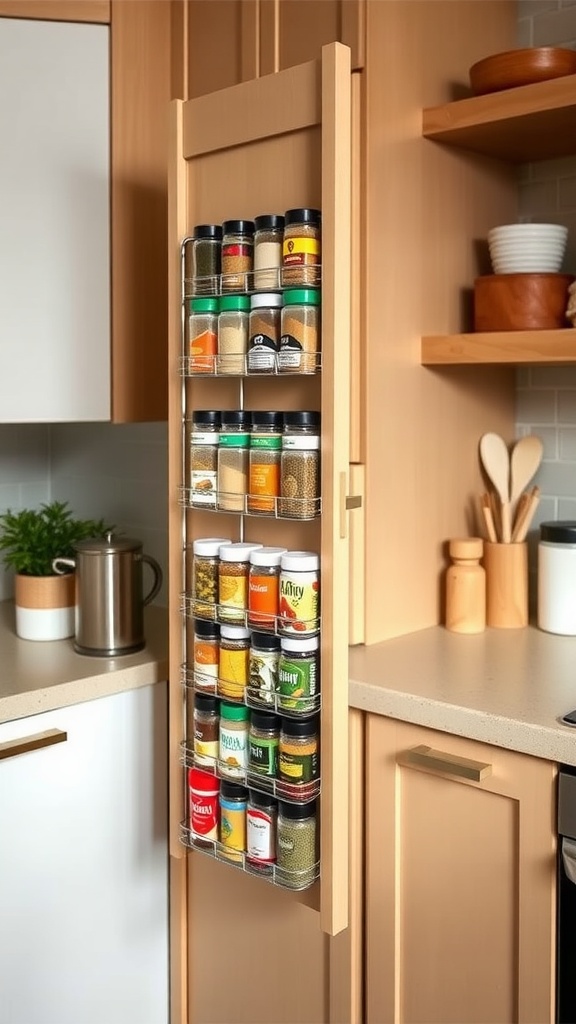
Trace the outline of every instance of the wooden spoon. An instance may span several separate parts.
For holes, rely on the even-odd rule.
[[[524,493],[526,488],[539,468],[542,459],[543,449],[542,441],[537,436],[529,435],[519,439],[513,448],[510,461],[510,504],[515,521],[513,537],[519,524],[520,514],[523,510],[523,504],[527,497]]]
[[[502,534],[501,540],[505,543],[509,543],[511,539],[510,504],[510,460],[508,450],[505,441],[498,435],[494,433],[487,433],[482,436],[480,442],[480,453],[483,466],[497,493],[500,500],[501,510]]]

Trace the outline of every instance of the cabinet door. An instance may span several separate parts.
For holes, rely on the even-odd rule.
[[[550,762],[392,720],[369,715],[367,734],[367,1019],[370,1024],[432,1022],[439,1024],[542,1024],[553,1020],[555,865],[554,790],[555,766]]]
[[[0,1017],[11,1024],[168,1024],[168,924],[166,768],[166,684],[157,684],[0,726],[0,945],[3,951],[0,978]],[[23,739],[48,732],[47,745],[25,752]]]
[[[307,60],[314,59],[326,44],[338,41],[350,47],[352,68],[356,70],[362,67],[364,62],[364,32],[365,0],[260,0],[259,11],[259,74],[265,74],[290,67]]]
[[[0,272],[3,298],[0,307],[0,422],[109,420],[110,414],[109,103],[108,27],[99,25],[0,18],[0,134],[2,138],[2,158],[0,162]]]

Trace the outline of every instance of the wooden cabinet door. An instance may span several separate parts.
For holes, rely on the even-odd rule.
[[[555,766],[549,762],[389,719],[369,715],[367,730],[367,1024],[513,1024],[542,1024],[553,1020],[555,861]]]
[[[258,27],[257,12],[258,0],[219,0],[218,4],[210,0],[182,0],[177,6],[182,6],[182,15],[178,31],[181,36],[180,43],[184,49],[186,73],[185,98],[193,98],[258,77],[257,50]]]
[[[259,74],[265,74],[284,69],[302,62],[316,58],[325,44],[340,41],[351,48],[351,68],[356,70],[362,67],[364,62],[364,32],[365,0],[259,0]]]

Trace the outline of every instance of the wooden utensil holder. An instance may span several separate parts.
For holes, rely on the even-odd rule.
[[[503,628],[520,628],[528,625],[528,551],[526,542],[520,543],[498,543],[484,542],[484,565],[486,572],[486,622],[488,626]]]

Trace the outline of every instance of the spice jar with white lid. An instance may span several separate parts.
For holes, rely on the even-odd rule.
[[[194,615],[202,618],[217,619],[219,550],[222,545],[231,543],[230,538],[201,538],[194,541],[192,547],[193,556],[192,579],[192,611]]]
[[[247,220],[230,220],[224,222],[222,226],[223,232],[221,258],[221,293],[234,292],[246,292],[250,285],[250,278],[253,268],[254,222]]]
[[[243,513],[245,509],[245,502],[248,485],[248,471],[251,413],[244,410],[223,411],[218,452],[218,491],[217,506],[220,510]]]
[[[320,413],[313,411],[284,412],[284,424],[282,442],[280,489],[281,496],[278,501],[278,512],[280,516],[298,519],[313,519],[320,511]]]
[[[277,289],[281,287],[280,270],[282,263],[282,249],[284,226],[284,216],[271,214],[257,216],[254,222],[255,226],[254,243],[254,274],[253,281],[254,289],[264,291]]]
[[[319,610],[320,583],[319,576],[319,555],[308,551],[288,551],[281,557],[280,585],[279,629],[282,634],[300,637],[317,633],[320,627]]]
[[[540,524],[540,539],[538,545],[538,582],[537,623],[540,630],[563,635],[576,635],[576,521],[566,520],[544,522]]]
[[[256,293],[251,296],[251,305],[249,329],[248,356],[247,355],[249,373],[273,373],[276,367],[276,361],[280,343],[282,295],[277,293]]]
[[[235,542],[220,546],[219,553],[218,586],[219,618],[220,622],[244,625],[248,609],[248,586],[250,563],[250,557],[254,550],[262,548],[262,544],[250,542]]]
[[[243,375],[245,371],[246,357],[248,346],[248,338],[250,299],[248,295],[238,294],[220,296],[219,305],[218,334],[218,352],[216,364],[218,375]]]
[[[279,581],[281,557],[287,550],[281,547],[261,547],[251,552],[248,597],[248,625],[252,628],[257,629],[274,630],[279,609]]]

